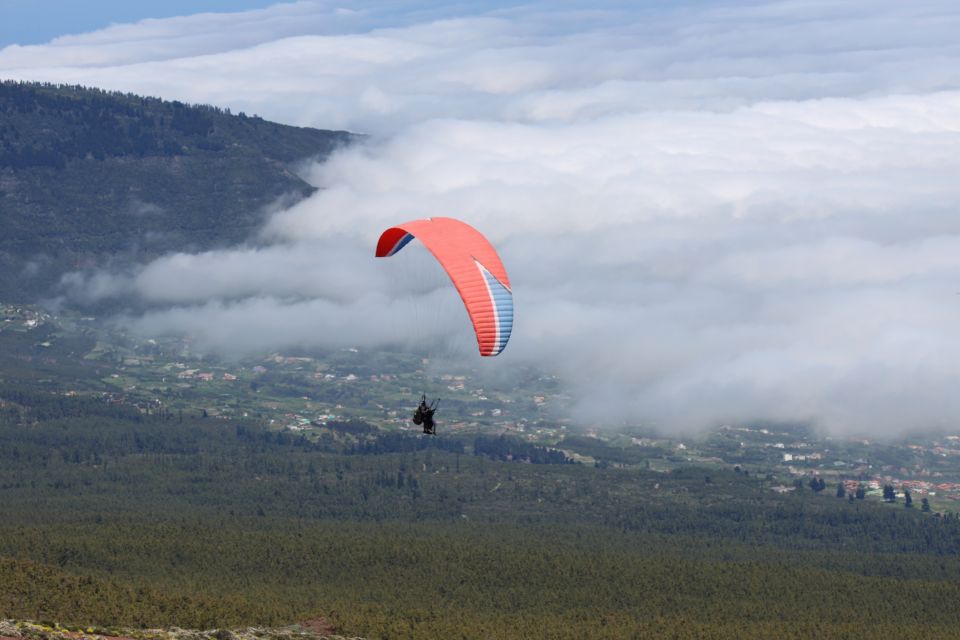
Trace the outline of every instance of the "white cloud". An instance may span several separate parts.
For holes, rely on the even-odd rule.
[[[348,14],[329,2],[304,1],[236,14],[209,14],[115,26],[90,34],[62,38],[45,45],[0,49],[0,73],[6,77],[88,84],[194,102],[210,102],[286,122],[393,134],[399,127],[442,117],[532,121],[580,119],[622,113],[684,109],[725,110],[762,100],[877,95],[942,90],[960,83],[955,33],[960,29],[960,17],[947,0],[828,3],[748,1],[692,3],[632,10],[617,2],[582,7],[537,3],[489,8],[419,3],[364,3]]]
[[[14,76],[78,82],[229,106],[294,123],[372,131],[379,136],[308,170],[308,178],[321,188],[313,197],[275,215],[257,240],[270,246],[164,257],[134,274],[74,277],[71,284],[91,297],[133,292],[158,309],[132,321],[144,330],[180,329],[216,346],[373,345],[389,342],[418,325],[404,295],[431,306],[447,295],[442,282],[411,249],[414,276],[401,288],[389,280],[408,256],[400,254],[389,267],[371,257],[377,234],[392,223],[428,215],[453,215],[476,225],[497,244],[511,274],[519,309],[514,337],[498,364],[530,363],[561,372],[578,390],[583,418],[655,421],[669,429],[760,418],[807,420],[836,429],[884,432],[960,424],[953,382],[960,371],[960,338],[955,330],[960,304],[960,64],[957,40],[960,10],[945,1],[820,3],[788,2],[711,2],[630,11],[620,5],[580,7],[531,4],[457,15],[449,8],[363,6],[358,14],[341,15],[332,4],[302,3],[229,17],[202,16],[123,27],[33,49],[27,63],[20,49],[0,50],[0,72]],[[203,41],[225,21],[237,24],[237,34]],[[462,317],[447,316],[437,331],[454,334]],[[128,61],[118,57],[120,43],[131,51]]]

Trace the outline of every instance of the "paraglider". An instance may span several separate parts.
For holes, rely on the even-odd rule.
[[[440,399],[438,398],[432,403],[428,405],[426,401],[426,395],[422,394],[419,406],[413,416],[412,420],[415,424],[423,426],[423,434],[435,435],[435,425],[433,417]]]
[[[504,350],[510,338],[513,326],[513,295],[508,275],[495,249],[481,233],[466,223],[448,217],[433,217],[406,222],[387,229],[379,237],[375,257],[390,257],[396,254],[415,238],[427,248],[445,270],[462,299],[474,329],[480,355],[487,357],[496,356]],[[424,394],[414,419],[419,416],[424,425],[424,433],[428,433],[424,414],[420,409],[427,404]],[[430,433],[434,433],[433,416],[435,405],[429,409]]]
[[[436,217],[407,222],[388,229],[381,234],[376,251],[376,257],[391,257],[416,237],[435,257],[449,276],[464,303],[474,328],[481,356],[494,356],[502,352],[510,338],[513,324],[513,300],[511,286],[505,269],[493,246],[473,227],[452,218]]]

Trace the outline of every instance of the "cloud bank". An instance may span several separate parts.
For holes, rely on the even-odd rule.
[[[135,296],[154,309],[134,321],[142,331],[185,331],[215,347],[381,346],[416,328],[414,306],[450,305],[443,279],[414,248],[405,266],[371,258],[380,230],[408,218],[452,214],[480,228],[499,248],[514,285],[518,311],[514,337],[496,364],[506,368],[530,364],[563,376],[594,420],[656,423],[665,429],[688,429],[756,419],[803,420],[840,432],[883,434],[960,425],[960,401],[953,388],[960,366],[956,318],[960,315],[960,145],[960,10],[950,2],[706,2],[625,9],[622,4],[504,5],[483,12],[411,4],[367,4],[347,12],[327,3],[303,2],[233,15],[203,15],[125,25],[36,47],[0,49],[0,75],[95,85],[233,107],[291,123],[374,132],[374,139],[306,170],[316,195],[274,215],[250,246],[198,255],[168,255],[131,274],[75,274],[68,284],[82,297]],[[454,336],[463,318],[452,312],[436,330]]]

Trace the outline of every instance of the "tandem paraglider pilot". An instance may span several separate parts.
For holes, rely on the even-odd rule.
[[[420,403],[413,416],[412,421],[418,425],[422,425],[424,434],[435,434],[434,414],[439,402],[439,398],[435,400],[432,404],[428,405],[425,394],[422,394]]]

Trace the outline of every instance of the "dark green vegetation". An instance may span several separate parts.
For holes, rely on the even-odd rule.
[[[255,422],[202,418],[161,411],[149,414],[130,406],[5,385],[0,392],[0,615],[80,624],[199,627],[280,624],[322,615],[347,633],[376,638],[518,637],[915,638],[955,637],[960,613],[954,605],[960,595],[960,522],[892,505],[836,499],[831,491],[776,495],[762,479],[736,472],[685,468],[667,473],[566,464],[540,465],[494,460],[510,442],[478,441],[483,455],[474,455],[471,442],[377,433],[357,423],[335,424],[338,433],[372,443],[409,440],[406,453],[348,454],[340,441],[320,442],[265,430]]]
[[[76,87],[9,82],[0,82],[0,239],[0,300],[24,300],[47,292],[63,272],[103,264],[108,258],[141,261],[170,251],[199,250],[245,241],[264,219],[264,208],[281,197],[301,198],[313,189],[292,171],[291,163],[313,157],[322,157],[354,138],[348,133],[285,126],[215,108]]]

